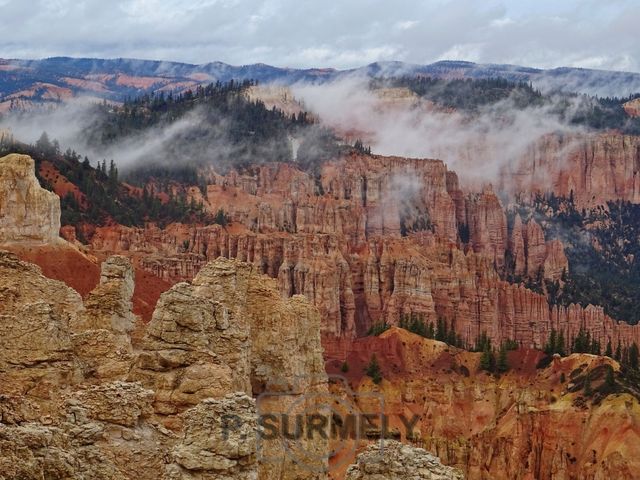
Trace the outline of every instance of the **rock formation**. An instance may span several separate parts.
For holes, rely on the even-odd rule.
[[[609,358],[577,353],[563,358],[557,356],[543,369],[538,362],[544,356],[540,351],[520,350],[508,354],[509,372],[496,377],[480,370],[480,354],[455,349],[441,342],[426,339],[394,327],[378,337],[368,337],[355,341],[346,360],[350,368],[347,375],[354,389],[356,402],[359,394],[374,392],[384,396],[386,413],[390,424],[397,428],[403,441],[437,454],[444,464],[453,466],[462,472],[465,478],[506,480],[534,478],[544,480],[579,478],[633,478],[640,467],[638,447],[640,406],[637,390],[623,391],[624,380],[618,373],[620,366]],[[389,466],[375,457],[376,445],[366,453],[373,457],[367,472],[367,462],[360,462],[354,474],[387,475],[388,468],[401,469],[411,464],[410,459]],[[384,379],[378,386],[361,373],[374,353],[377,357]],[[615,383],[621,387],[616,394],[604,394],[606,371],[613,368]],[[410,435],[398,417],[414,414],[418,416]],[[339,372],[341,362],[329,362],[328,372]],[[585,379],[589,374],[593,396],[585,393]],[[405,478],[400,476],[371,478]]]
[[[26,242],[55,243],[59,237],[60,221],[60,202],[56,195],[41,188],[35,174],[35,163],[29,156],[23,155],[11,154],[0,159],[0,243],[13,242]]]
[[[15,255],[0,250],[0,479],[34,478],[177,479],[284,478],[324,478],[327,462],[320,459],[317,472],[298,467],[293,458],[280,456],[278,462],[257,464],[257,412],[254,400],[246,395],[277,391],[279,406],[303,401],[306,394],[326,391],[326,377],[320,344],[320,316],[303,296],[284,299],[277,293],[275,281],[255,274],[251,265],[222,259],[205,267],[191,284],[180,283],[164,294],[139,345],[131,342],[130,333],[135,319],[130,312],[133,283],[132,264],[123,257],[110,257],[103,265],[100,285],[84,300],[63,283],[45,278],[37,267],[19,261]],[[322,453],[329,451],[325,440],[312,439],[304,444],[307,450]],[[222,414],[233,416],[235,427],[231,433],[221,424]],[[262,445],[261,453],[280,454],[281,445]]]
[[[370,446],[357,457],[357,463],[349,467],[346,474],[345,480],[387,480],[404,479],[427,480],[460,480],[464,478],[462,474],[453,468],[442,465],[439,459],[421,448],[417,448],[394,441],[385,441],[382,446],[374,444]]]
[[[219,480],[223,479],[252,480],[256,478],[257,420],[255,401],[245,394],[236,393],[227,395],[220,399],[206,399],[184,414],[184,436],[173,450],[174,463],[168,466],[166,480]],[[234,424],[232,429],[227,422],[232,416]]]
[[[623,107],[627,114],[631,117],[640,117],[640,98],[635,98],[637,99],[631,100],[629,101],[624,104]]]
[[[130,335],[137,320],[132,313],[132,299],[134,288],[134,275],[133,268],[129,260],[120,256],[111,256],[102,265],[99,285],[88,295],[84,302],[84,310],[69,322],[75,352],[82,364],[85,377],[103,381],[108,380],[125,379],[129,371],[133,358],[133,353]]]
[[[640,203],[640,137],[610,133],[600,134],[548,135],[531,145],[521,160],[511,165],[503,172],[499,190],[514,193],[553,193],[558,196],[572,197],[578,208],[598,206],[612,200],[623,200],[635,203]]]

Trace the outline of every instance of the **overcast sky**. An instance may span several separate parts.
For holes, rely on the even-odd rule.
[[[500,1],[386,0],[74,0],[0,0],[1,25],[0,58],[41,58],[51,56],[129,57],[203,63],[217,60],[237,65],[260,62],[281,66],[350,68],[381,60],[400,60],[417,63],[429,63],[443,59],[515,64],[546,68],[564,66],[640,71],[640,0],[506,0]]]

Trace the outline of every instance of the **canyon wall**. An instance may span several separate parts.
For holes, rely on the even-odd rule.
[[[514,162],[506,167],[499,183],[500,190],[514,194],[522,192],[551,192],[558,196],[573,197],[575,203],[578,208],[598,206],[612,200],[621,200],[640,203],[640,137],[613,133],[602,134],[550,135],[544,137],[529,147],[522,159]]]
[[[509,223],[501,201],[489,185],[478,193],[464,193],[459,186],[457,176],[438,161],[355,155],[325,165],[316,179],[288,165],[256,166],[246,174],[211,175],[206,199],[213,212],[222,207],[233,222],[227,226],[170,225],[164,230],[151,225],[144,229],[117,227],[96,228],[90,244],[98,251],[128,253],[146,270],[169,282],[192,278],[206,262],[219,256],[251,262],[258,271],[277,279],[280,292],[286,296],[304,294],[321,310],[324,345],[328,355],[343,355],[349,340],[365,334],[372,325],[384,321],[394,324],[413,311],[434,324],[442,317],[470,346],[485,331],[496,345],[505,340],[514,340],[526,347],[542,347],[552,329],[562,330],[568,340],[585,327],[604,345],[609,341],[626,345],[639,340],[638,328],[615,322],[599,307],[550,307],[545,297],[521,286],[503,281],[505,271],[512,269],[516,277],[559,281],[569,265],[561,242],[546,240],[541,226],[532,219],[525,223],[518,215]]]
[[[495,377],[479,369],[482,354],[463,351],[433,340],[429,340],[393,327],[379,336],[359,339],[354,342],[346,359],[349,369],[345,374],[353,387],[353,401],[364,403],[367,395],[382,395],[390,429],[404,442],[437,454],[444,464],[456,467],[470,480],[515,480],[626,479],[635,478],[639,468],[640,408],[637,387],[628,388],[619,372],[620,366],[610,358],[584,354],[575,354],[562,358],[556,356],[542,369],[538,364],[544,353],[525,349],[508,354],[509,371]],[[380,365],[382,380],[378,385],[362,373],[374,353]],[[383,478],[401,478],[385,476],[391,467],[370,459],[371,468]],[[328,372],[339,373],[341,362],[329,362]],[[415,423],[410,432],[400,417],[414,418]],[[413,463],[409,456],[396,469],[409,469]],[[606,371],[612,370],[613,387],[606,387]],[[368,478],[352,466],[356,478]],[[590,377],[591,393],[586,391],[586,375]],[[375,456],[372,447],[369,456]]]

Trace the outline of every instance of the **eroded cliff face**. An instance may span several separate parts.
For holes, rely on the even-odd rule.
[[[210,258],[220,255],[250,262],[257,271],[276,278],[278,288],[283,295],[303,294],[316,304],[321,314],[325,351],[328,356],[341,356],[347,343],[341,341],[364,335],[373,324],[385,321],[396,325],[404,314],[421,313],[425,321],[435,323],[442,317],[472,346],[479,335],[485,331],[496,344],[508,339],[515,340],[525,347],[542,347],[552,329],[565,332],[566,338],[571,338],[582,328],[586,328],[605,346],[609,337],[614,345],[620,340],[624,346],[640,339],[637,327],[621,324],[606,316],[601,307],[551,307],[544,296],[502,280],[495,269],[495,256],[461,250],[456,244],[439,239],[431,233],[415,234],[402,238],[373,237],[366,245],[350,250],[345,248],[339,236],[327,234],[265,234],[227,229],[217,226],[201,227],[174,225],[166,229],[98,229],[94,242],[101,248],[118,248],[129,244],[156,254],[144,255],[142,251],[127,252],[138,259],[144,268],[169,281],[187,278]],[[566,266],[566,258],[558,242],[544,242],[539,225],[531,222],[520,229],[525,231],[521,245],[532,245],[526,255],[519,253],[522,272],[543,272],[552,279],[559,279]],[[191,253],[180,253],[186,242]]]
[[[501,311],[496,291],[509,288],[500,281],[496,272],[506,271],[508,258],[516,258],[516,269],[524,278],[540,276],[557,281],[568,266],[561,243],[545,241],[541,228],[532,220],[523,226],[521,220],[510,227],[501,202],[490,186],[477,194],[466,194],[459,188],[457,177],[438,161],[355,155],[324,166],[319,178],[313,178],[289,165],[262,165],[243,175],[233,171],[224,177],[210,172],[207,202],[211,209],[223,208],[233,220],[229,227],[214,226],[172,225],[163,230],[152,226],[142,229],[119,227],[96,228],[90,244],[97,251],[127,253],[144,269],[170,283],[193,278],[206,262],[219,256],[250,262],[261,272],[277,279],[280,292],[287,296],[303,294],[320,309],[325,349],[333,350],[344,340],[363,335],[374,323],[382,321],[397,322],[402,315],[412,310],[435,322],[441,315],[461,328],[465,339],[472,344],[479,332],[487,330],[497,342],[513,332],[501,334],[500,315],[512,315]],[[475,266],[469,271],[461,271],[448,257],[467,258]],[[531,345],[531,338],[512,337]],[[457,284],[457,294],[447,291]],[[528,330],[528,320],[518,328]]]
[[[55,243],[59,238],[60,220],[60,202],[56,195],[41,188],[35,174],[35,163],[29,156],[23,155],[11,154],[0,159],[0,243],[19,242]]]
[[[584,387],[586,375],[590,375],[592,390],[597,393],[606,381],[605,372],[610,366],[616,373],[620,366],[609,358],[577,353],[563,359],[556,355],[547,367],[538,369],[536,365],[543,354],[532,350],[510,352],[508,360],[512,370],[498,377],[482,372],[479,367],[481,354],[458,350],[440,342],[425,339],[401,329],[393,328],[379,336],[360,339],[353,343],[347,358],[351,386],[357,393],[376,392],[383,396],[391,428],[400,432],[402,441],[428,450],[439,456],[443,463],[460,469],[468,479],[580,479],[633,478],[640,467],[638,460],[640,405],[636,395],[622,393],[590,398]],[[377,355],[384,379],[378,386],[361,373],[373,354]],[[417,414],[416,425],[410,436],[399,415],[410,417]],[[388,474],[389,468],[372,459],[372,473]],[[329,362],[329,372],[340,372],[340,362]],[[396,469],[410,468],[412,461],[408,459]],[[361,466],[359,476],[352,478],[367,478]],[[622,382],[618,373],[614,374],[615,382]]]
[[[612,200],[623,200],[635,203],[640,202],[640,137],[608,133],[598,134],[568,135],[563,136],[549,135],[530,146],[523,158],[509,166],[503,173],[500,184],[500,189],[511,193],[528,192],[553,193],[558,196],[573,197],[575,203],[578,208],[598,206]]]
[[[36,266],[22,262],[14,254],[0,251],[0,469],[3,478],[137,478],[141,479],[324,478],[322,459],[316,471],[299,468],[293,459],[281,454],[279,462],[257,464],[257,406],[252,397],[279,385],[279,405],[301,401],[306,393],[326,391],[327,383],[320,343],[320,320],[317,312],[302,295],[284,299],[277,292],[275,281],[257,274],[250,264],[221,259],[206,266],[190,284],[180,283],[164,294],[151,320],[139,342],[129,336],[139,320],[130,313],[134,273],[128,258],[114,256],[103,263],[100,283],[85,300],[63,283],[45,278]],[[315,438],[305,444],[309,451],[326,454],[326,441]],[[262,445],[262,453],[283,454],[281,443]],[[222,423],[225,414],[239,424],[231,433]]]

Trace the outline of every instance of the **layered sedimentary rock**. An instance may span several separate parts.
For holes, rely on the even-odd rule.
[[[423,449],[393,441],[386,441],[382,448],[378,445],[371,445],[357,457],[357,463],[349,467],[346,474],[346,480],[384,480],[407,479],[440,480],[460,480],[464,478],[462,473],[453,468],[442,465],[439,459]]]
[[[174,463],[168,466],[167,480],[197,479],[202,480],[217,480],[223,478],[242,480],[252,480],[256,478],[257,420],[255,401],[245,394],[236,393],[227,395],[220,399],[206,399],[192,409],[187,411],[184,416],[184,436],[173,450]],[[233,418],[233,429],[229,425],[229,418]],[[221,476],[218,472],[224,472]]]
[[[131,313],[134,287],[134,270],[129,260],[120,256],[112,256],[103,263],[101,269],[100,283],[87,297],[84,302],[84,310],[69,322],[75,352],[82,365],[85,377],[102,381],[124,379],[128,373],[133,359],[133,354],[130,333],[134,328],[137,318]]]
[[[582,328],[591,329],[604,346],[610,337],[614,345],[619,338],[624,346],[639,339],[638,328],[618,323],[606,316],[601,307],[550,307],[545,297],[521,286],[502,281],[496,269],[494,256],[460,250],[455,244],[439,240],[431,234],[410,236],[406,238],[372,238],[368,244],[353,251],[345,250],[337,235],[265,234],[240,231],[236,233],[218,226],[198,228],[175,225],[166,230],[109,229],[97,231],[99,238],[112,237],[111,245],[127,244],[132,236],[152,252],[168,251],[166,259],[155,253],[141,259],[142,266],[157,275],[172,281],[186,277],[210,256],[221,255],[251,262],[258,271],[277,278],[279,290],[285,295],[303,294],[317,305],[322,317],[322,329],[326,352],[341,351],[340,340],[364,335],[373,324],[385,321],[393,324],[412,312],[423,315],[426,322],[435,322],[443,317],[470,346],[484,331],[498,344],[508,338],[528,347],[542,347],[552,329],[563,330],[568,340]],[[532,249],[531,255],[521,255],[520,267],[526,273],[530,267],[537,274],[542,269],[547,279],[558,280],[567,267],[566,258],[559,242],[543,242],[538,225],[530,221],[527,234],[522,236],[521,248]],[[193,253],[178,253],[179,246],[188,241]],[[186,264],[191,268],[177,268]]]
[[[636,203],[640,202],[640,137],[608,133],[599,134],[549,135],[544,137],[530,146],[521,160],[511,163],[503,173],[499,189],[513,193],[526,192],[534,192],[553,193],[559,196],[572,197],[578,208],[597,206],[612,200],[622,200]]]
[[[560,242],[546,242],[540,226],[532,220],[524,224],[517,218],[510,228],[500,200],[489,186],[478,194],[466,195],[459,189],[457,177],[439,161],[353,155],[337,162],[324,165],[320,177],[316,179],[288,165],[256,166],[252,172],[241,174],[233,171],[224,177],[211,172],[207,198],[208,204],[226,210],[233,221],[232,227],[172,225],[163,230],[153,226],[142,229],[119,227],[97,228],[91,240],[93,248],[103,251],[123,252],[137,259],[141,267],[166,281],[174,282],[193,278],[206,262],[219,256],[250,262],[261,272],[278,279],[279,290],[286,295],[303,294],[317,306],[323,319],[322,331],[325,339],[353,338],[365,333],[373,323],[387,319],[393,322],[412,309],[434,321],[438,315],[454,315],[446,318],[451,321],[469,311],[472,316],[466,337],[472,343],[478,331],[500,332],[496,307],[484,313],[474,305],[496,303],[489,292],[473,276],[484,275],[497,282],[496,272],[507,271],[509,254],[515,259],[516,276],[558,280],[568,265]],[[469,249],[481,273],[472,272],[458,279],[457,267],[450,262],[426,258],[435,245],[456,257]],[[448,299],[436,292],[456,282],[465,285],[457,295],[462,300]],[[390,264],[405,265],[402,276],[391,278]],[[434,261],[442,267],[435,277],[430,266]]]
[[[541,226],[532,218],[524,225],[519,214],[516,214],[511,228],[509,242],[509,254],[514,274],[521,279],[527,277],[535,279],[543,278],[554,282],[561,278],[563,271],[569,271],[569,266],[562,242],[558,240],[545,241],[544,231]]]
[[[103,265],[100,285],[83,302],[80,296],[62,283],[45,278],[37,267],[19,261],[15,255],[0,251],[0,477],[8,479],[29,478],[181,479],[278,478],[325,478],[328,453],[326,439],[302,440],[306,450],[320,455],[316,471],[298,467],[294,458],[284,456],[281,443],[262,445],[262,452],[271,453],[277,461],[257,465],[257,412],[255,402],[248,395],[277,391],[278,405],[303,404],[306,394],[327,391],[321,347],[319,314],[302,295],[284,299],[277,292],[275,281],[254,273],[252,265],[223,259],[206,266],[191,284],[179,283],[163,296],[139,346],[132,343],[129,335],[135,319],[130,312],[134,273],[128,259],[112,256]],[[221,424],[225,413],[235,420],[233,432]]]
[[[470,232],[470,242],[475,252],[487,255],[495,264],[496,268],[501,269],[504,264],[504,258],[507,246],[507,220],[502,205],[492,189],[486,189],[480,194],[471,196],[466,202],[466,223]]]
[[[428,340],[400,329],[392,328],[378,337],[359,339],[352,346],[346,361],[350,367],[347,375],[356,392],[354,398],[358,402],[358,394],[374,392],[383,396],[389,424],[398,430],[403,441],[428,450],[439,456],[443,463],[459,469],[468,480],[487,479],[505,480],[534,478],[542,480],[581,478],[633,478],[640,467],[638,449],[640,406],[637,393],[605,394],[606,372],[611,367],[616,386],[625,383],[618,373],[619,365],[610,358],[576,354],[563,358],[556,356],[546,368],[535,368],[543,354],[539,351],[523,350],[512,352],[508,355],[509,372],[497,377],[480,370],[480,354],[458,350],[438,341]],[[384,378],[378,386],[361,373],[374,353],[377,357]],[[371,474],[388,475],[384,462],[373,457]],[[409,432],[399,418],[417,415],[415,426]],[[339,371],[340,362],[330,362],[329,371]],[[592,393],[586,392],[585,383],[589,374]],[[393,468],[402,469],[403,465],[395,463]],[[374,456],[373,447],[367,454]]]
[[[56,195],[41,188],[35,174],[35,163],[29,156],[23,155],[11,154],[0,159],[0,243],[13,242],[25,242],[29,241],[45,243],[55,243],[59,237],[60,221],[60,202]]]

